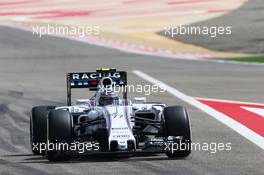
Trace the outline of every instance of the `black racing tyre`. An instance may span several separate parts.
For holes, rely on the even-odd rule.
[[[55,106],[37,106],[32,108],[32,112],[30,118],[30,137],[31,149],[34,155],[43,155],[46,153],[44,152],[40,153],[39,149],[39,144],[44,143],[46,142],[47,136],[47,130],[46,125],[47,115],[49,111],[55,108]]]
[[[174,136],[179,136],[183,138],[178,142],[176,143],[178,147],[179,148],[171,152],[171,150],[166,153],[169,158],[173,158],[186,157],[191,153],[191,132],[189,118],[188,113],[186,108],[181,106],[172,106],[168,107],[165,107],[163,111],[164,121],[164,131],[165,137]],[[181,144],[181,149],[179,149]]]
[[[55,144],[53,145],[60,144],[68,144],[68,149],[70,146],[70,144],[73,139],[73,129],[72,116],[69,111],[65,110],[51,110],[48,115],[47,124],[48,137],[47,138],[47,148],[48,148],[49,144]],[[69,155],[68,157],[65,153],[67,147],[56,149],[56,145],[50,149],[47,149],[46,150],[46,155],[48,160],[51,161],[65,161],[69,159]]]

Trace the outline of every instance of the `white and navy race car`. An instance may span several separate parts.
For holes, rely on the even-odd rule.
[[[32,152],[37,155],[41,154],[46,156],[49,161],[64,161],[74,156],[83,155],[87,156],[91,154],[126,154],[130,156],[140,154],[166,153],[169,158],[187,157],[191,152],[190,146],[191,142],[191,134],[188,114],[186,108],[179,106],[166,106],[165,104],[157,102],[146,102],[145,98],[141,98],[127,99],[127,90],[123,90],[123,98],[119,98],[116,92],[109,90],[110,87],[119,86],[126,88],[127,82],[127,73],[123,71],[116,71],[116,69],[109,69],[101,68],[94,72],[72,73],[67,73],[67,106],[62,106],[58,107],[52,106],[37,106],[32,108],[32,114],[30,120],[30,135],[32,148]],[[90,90],[94,90],[95,94],[89,99],[78,99],[73,106],[71,102],[71,91],[75,88],[86,88]],[[82,152],[78,151],[79,146],[75,145],[82,143],[89,144],[89,149]]]

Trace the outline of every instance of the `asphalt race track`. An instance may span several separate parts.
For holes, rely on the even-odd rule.
[[[259,175],[264,174],[263,164],[264,160],[264,151],[240,135],[203,112],[166,93],[153,94],[147,98],[151,101],[162,101],[169,105],[180,104],[187,106],[191,117],[193,142],[215,142],[232,143],[232,150],[219,152],[214,154],[207,151],[194,151],[188,159],[170,160],[164,155],[145,157],[135,157],[127,159],[99,158],[75,159],[68,162],[56,163],[51,163],[41,156],[33,156],[30,151],[29,136],[29,115],[32,106],[48,104],[62,105],[66,103],[66,96],[65,73],[73,71],[91,71],[98,67],[114,67],[121,70],[127,70],[130,84],[150,84],[132,73],[133,70],[140,70],[154,77],[191,96],[246,101],[264,103],[263,95],[264,84],[263,79],[264,71],[263,66],[231,64],[225,64],[210,62],[189,61],[169,59],[132,54],[110,49],[103,48],[59,38],[50,37],[46,36],[40,39],[30,33],[1,26],[0,31],[0,131],[0,174],[73,174],[181,174],[218,175],[249,174]],[[140,94],[131,93],[129,97],[139,96]]]

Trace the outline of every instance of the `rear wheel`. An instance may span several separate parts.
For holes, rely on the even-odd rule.
[[[53,110],[49,112],[48,116],[47,125],[48,135],[47,146],[46,155],[49,161],[65,161],[69,159],[69,158],[70,157],[65,154],[66,149],[70,147],[70,144],[72,140],[73,131],[72,122],[72,117],[69,111],[63,110]],[[57,145],[56,144],[62,145],[58,149],[53,145]]]
[[[31,149],[34,155],[40,155],[40,154],[44,155],[44,152],[40,152],[39,150],[39,146],[41,143],[45,143],[47,138],[47,130],[46,125],[47,115],[49,111],[55,108],[55,106],[38,106],[32,108],[32,114],[30,117],[30,135]]]
[[[175,145],[170,145],[170,150],[166,153],[169,158],[187,157],[191,152],[191,135],[189,117],[186,108],[181,106],[171,106],[169,107],[165,107],[163,111],[164,118],[165,122],[164,127],[164,131],[165,137],[179,137],[180,139],[175,142],[171,143]]]

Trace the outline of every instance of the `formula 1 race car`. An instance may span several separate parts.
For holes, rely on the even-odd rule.
[[[32,152],[37,155],[45,155],[49,161],[63,161],[67,160],[73,156],[96,154],[124,154],[128,155],[166,153],[169,158],[187,157],[191,152],[190,146],[191,142],[191,134],[188,114],[186,109],[181,106],[171,106],[167,107],[165,104],[157,102],[146,102],[146,98],[135,98],[131,100],[127,100],[127,73],[119,70],[102,68],[94,72],[72,73],[67,73],[67,106],[62,106],[58,107],[52,106],[38,106],[32,108],[32,114],[30,120],[30,135]],[[86,88],[96,93],[89,99],[77,99],[75,105],[71,105],[72,90],[77,88]],[[124,89],[122,100],[111,88],[118,85]],[[83,142],[86,144],[85,151]]]

